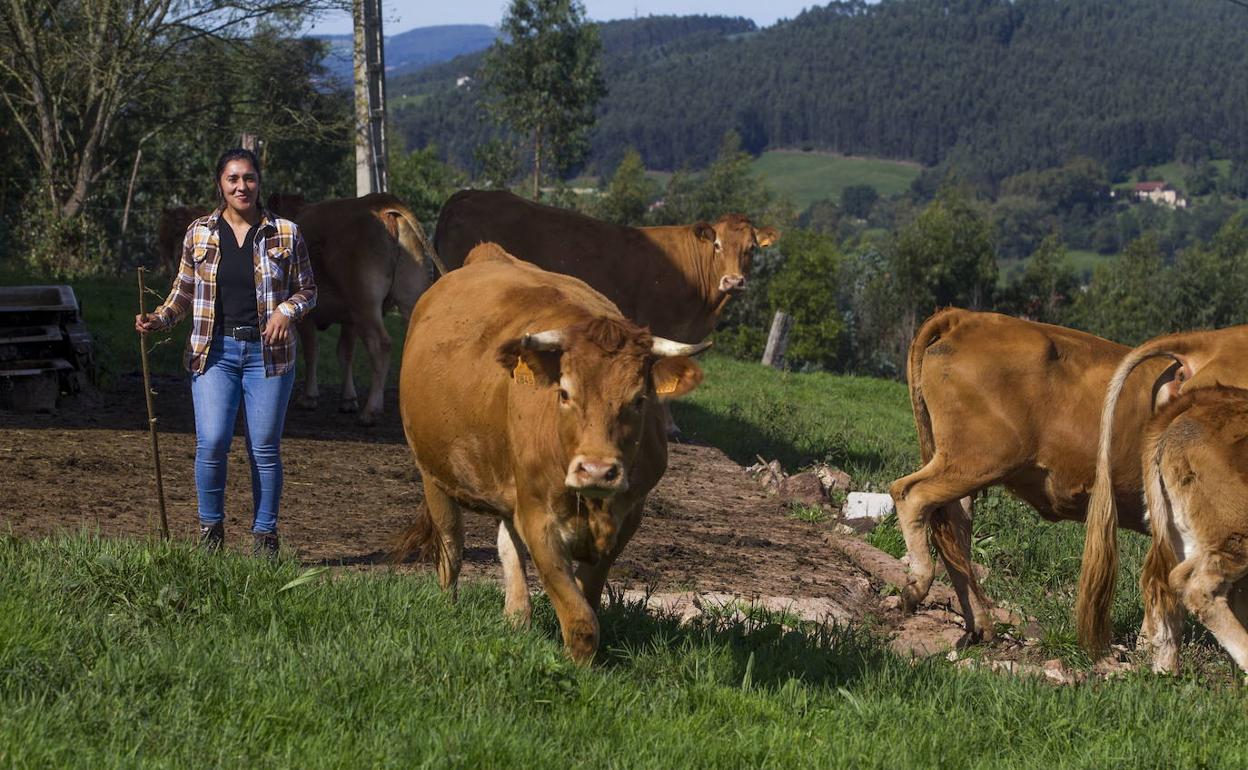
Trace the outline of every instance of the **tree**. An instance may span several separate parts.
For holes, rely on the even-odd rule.
[[[431,147],[409,153],[395,152],[392,147],[392,159],[390,163],[390,180],[391,192],[404,201],[425,226],[426,230],[431,233],[440,208],[447,198],[462,186],[462,178],[454,169],[438,160],[436,148]]]
[[[601,44],[595,26],[586,23],[583,5],[576,0],[513,0],[502,22],[500,38],[489,49],[482,70],[488,92],[494,97],[490,107],[496,118],[527,138],[532,148],[534,199],[539,197],[544,158],[561,172],[582,159],[588,149],[587,134],[594,121],[594,110],[605,91],[599,63]]]
[[[273,15],[286,18],[327,7],[329,0],[91,0],[68,3],[55,0],[7,0],[0,35],[0,75],[5,81],[0,93],[36,159],[42,192],[57,217],[70,218],[78,216],[94,185],[122,156],[109,142],[138,105],[163,86],[170,67],[194,42],[207,38],[240,40],[255,31],[257,21]],[[150,126],[146,137],[163,126]]]
[[[597,217],[619,224],[636,226],[642,224],[649,205],[656,195],[656,184],[645,175],[645,169],[640,155],[635,149],[630,147],[617,167],[604,195],[597,207]]]
[[[855,184],[848,186],[842,190],[841,199],[841,209],[850,216],[860,219],[867,219],[871,212],[872,208],[879,199],[878,191],[869,184]]]

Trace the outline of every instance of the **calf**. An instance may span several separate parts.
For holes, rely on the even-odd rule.
[[[1076,620],[1080,641],[1091,654],[1098,654],[1108,646],[1111,636],[1109,614],[1118,562],[1115,524],[1121,523],[1120,507],[1123,501],[1109,494],[1111,471],[1116,477],[1126,465],[1139,469],[1138,458],[1123,458],[1109,447],[1143,434],[1143,426],[1132,421],[1125,424],[1119,421],[1119,403],[1124,393],[1134,391],[1127,382],[1141,366],[1155,366],[1158,358],[1170,366],[1151,390],[1158,408],[1179,396],[1207,388],[1222,386],[1241,388],[1248,387],[1248,325],[1217,330],[1177,333],[1156,338],[1139,345],[1121,360],[1105,392],[1101,421],[1095,480],[1088,506],[1087,531],[1076,606]]]

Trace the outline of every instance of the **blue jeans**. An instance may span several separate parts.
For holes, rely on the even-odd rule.
[[[196,429],[195,475],[200,523],[207,525],[223,522],[228,453],[240,402],[245,406],[246,442],[252,475],[253,519],[252,532],[275,533],[283,479],[280,455],[280,440],[288,403],[295,377],[294,368],[282,376],[266,377],[261,342],[236,340],[232,337],[217,337],[212,343],[203,374],[192,373],[192,390]]]

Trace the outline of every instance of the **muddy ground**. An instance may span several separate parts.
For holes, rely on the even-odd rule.
[[[922,654],[946,650],[960,635],[958,619],[947,611],[949,591],[935,592],[933,605],[917,618],[903,619],[880,576],[863,570],[835,546],[834,522],[807,523],[794,518],[782,501],[767,495],[743,469],[713,447],[677,443],[671,447],[669,470],[647,503],[647,517],[611,573],[614,588],[667,595],[670,609],[688,614],[691,604],[739,599],[791,610],[806,618],[870,623],[873,628],[896,634],[900,648]],[[129,374],[109,389],[63,400],[57,415],[0,415],[0,529],[24,538],[85,529],[107,536],[140,536],[155,531],[157,506],[141,380]],[[364,428],[336,410],[336,399],[324,396],[316,411],[289,410],[283,447],[286,484],[279,523],[285,549],[306,564],[363,569],[389,568],[386,558],[392,539],[408,525],[423,493],[398,421],[396,393],[387,393],[386,415],[377,428]],[[194,438],[189,388],[182,377],[164,377],[156,385],[164,484],[172,536],[191,540],[196,530],[193,472]],[[227,544],[239,550],[250,547],[250,482],[243,440],[236,436],[230,462],[227,495]],[[470,513],[466,520],[465,579],[493,579],[500,574],[495,547],[496,521]],[[411,560],[398,569],[425,570],[429,566]]]

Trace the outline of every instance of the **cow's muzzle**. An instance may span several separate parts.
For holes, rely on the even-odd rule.
[[[746,280],[744,276],[740,274],[729,274],[721,277],[719,285],[719,290],[729,293],[739,293],[745,291],[746,287]]]
[[[628,485],[625,471],[622,465],[616,458],[589,458],[585,456],[577,456],[570,464],[564,483],[568,489],[586,497],[609,497],[627,489]]]

